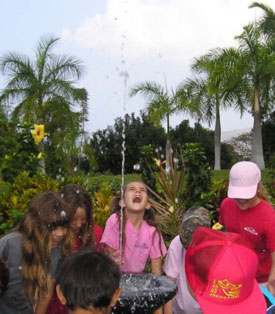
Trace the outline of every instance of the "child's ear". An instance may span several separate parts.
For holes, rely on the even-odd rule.
[[[112,307],[114,307],[117,301],[117,300],[120,296],[122,291],[121,288],[120,288],[116,289],[116,290],[113,295],[112,298],[110,305]]]
[[[119,202],[119,206],[122,208],[126,207],[125,206],[125,204],[124,200],[121,199]]]
[[[145,209],[149,210],[151,207],[150,201],[149,203],[148,201],[145,207]]]
[[[56,287],[56,291],[58,298],[62,305],[66,305],[67,301],[66,303],[66,298],[64,296],[62,292],[59,283]]]

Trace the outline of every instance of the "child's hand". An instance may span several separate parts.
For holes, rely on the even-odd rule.
[[[121,255],[120,250],[116,250],[106,245],[102,245],[101,248],[102,251],[112,259],[113,259],[114,262],[118,265],[122,265],[124,262],[123,258],[120,264]]]
[[[112,258],[117,265],[122,265],[124,262],[123,258],[122,261],[121,258],[121,254],[120,250],[116,250],[118,251],[114,251],[108,255],[110,256],[108,257]],[[121,262],[119,261],[121,260]]]

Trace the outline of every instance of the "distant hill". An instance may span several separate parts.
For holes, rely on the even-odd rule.
[[[227,142],[231,140],[232,138],[237,137],[242,134],[251,132],[252,129],[251,128],[247,128],[245,129],[238,129],[230,131],[226,131],[221,133],[221,141],[223,142]]]

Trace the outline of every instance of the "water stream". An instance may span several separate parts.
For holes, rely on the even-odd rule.
[[[126,109],[128,94],[127,83],[129,76],[129,75],[126,69],[126,65],[124,53],[125,45],[126,34],[127,26],[126,29],[122,32],[122,36],[123,40],[121,44],[121,61],[122,69],[119,74],[121,78],[122,76],[124,86],[123,105],[123,109],[124,119],[122,127],[122,148],[121,153],[122,157],[121,172],[121,200],[123,200],[124,196],[125,174],[125,148],[126,150],[125,143],[125,121]],[[123,208],[121,205],[120,214],[120,231],[119,238],[120,264],[120,268],[121,268],[123,260],[123,224],[124,216]],[[128,1],[126,0],[124,2],[124,14],[127,14],[127,5]]]

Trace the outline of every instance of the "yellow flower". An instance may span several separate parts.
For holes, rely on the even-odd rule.
[[[168,209],[170,213],[173,213],[174,211],[174,207],[172,206]]]
[[[38,159],[41,159],[42,157],[42,153],[40,152],[37,156]]]
[[[217,223],[212,226],[212,229],[217,230],[221,230],[224,226],[217,222]]]
[[[156,158],[153,158],[153,160],[154,160],[157,167],[160,167],[161,165],[166,163],[166,161],[165,160],[161,162],[161,160]]]
[[[34,128],[34,130],[32,132],[32,136],[35,142],[35,144],[39,144],[47,134],[47,133],[44,132],[44,125],[36,125],[35,123]]]

